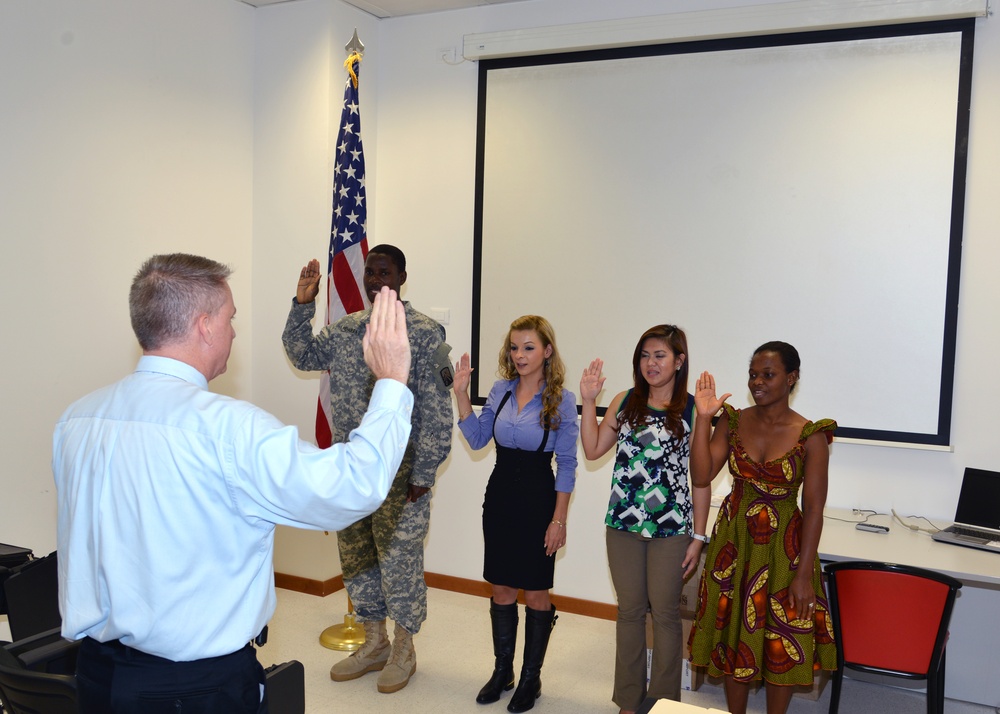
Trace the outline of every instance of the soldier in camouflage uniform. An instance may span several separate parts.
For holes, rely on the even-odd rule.
[[[358,651],[333,666],[330,677],[335,681],[347,681],[379,669],[378,691],[396,692],[407,684],[416,667],[412,638],[426,617],[426,587],[424,579],[424,540],[428,531],[431,494],[438,468],[450,452],[453,414],[450,393],[452,377],[444,327],[404,302],[412,359],[408,385],[414,396],[411,434],[406,453],[385,502],[374,514],[338,532],[338,544],[345,585],[366,632],[366,642]],[[370,315],[370,309],[345,316],[314,336],[311,325],[320,278],[319,263],[315,259],[301,270],[296,295],[282,337],[287,356],[298,369],[313,371],[330,370],[331,405],[333,443],[345,441],[364,415],[375,380],[363,360],[362,340]],[[396,247],[382,244],[370,250],[365,264],[364,285],[370,301],[384,284],[398,292],[406,278],[404,254]],[[394,641],[390,649],[385,621],[387,616],[395,622]]]

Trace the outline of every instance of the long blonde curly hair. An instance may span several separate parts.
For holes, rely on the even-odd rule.
[[[540,416],[541,427],[551,430],[557,430],[560,424],[559,409],[562,399],[562,393],[565,377],[565,366],[559,354],[555,341],[555,334],[552,325],[543,317],[535,315],[526,315],[513,320],[499,352],[499,376],[510,381],[519,375],[510,356],[511,333],[515,331],[534,331],[541,341],[543,351],[547,346],[552,348],[551,355],[544,361],[543,374],[545,386],[542,396],[542,410]]]

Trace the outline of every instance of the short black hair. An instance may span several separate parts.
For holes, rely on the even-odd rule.
[[[405,272],[406,268],[406,261],[405,256],[399,248],[388,244],[381,244],[370,248],[368,254],[381,254],[389,257],[399,272]]]
[[[790,373],[800,370],[800,359],[799,354],[795,347],[788,343],[781,341],[770,341],[765,343],[756,349],[753,354],[755,356],[760,353],[765,352],[773,352],[777,354],[781,360],[786,372]],[[793,391],[795,385],[793,384],[790,391]]]
[[[762,352],[774,352],[778,354],[782,361],[783,365],[787,372],[796,371],[800,369],[800,357],[795,347],[788,343],[780,341],[770,341],[757,348],[754,352],[754,356]]]

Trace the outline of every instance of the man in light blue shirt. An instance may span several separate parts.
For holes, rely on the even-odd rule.
[[[143,355],[133,374],[74,403],[61,418],[54,433],[53,469],[58,493],[59,598],[65,637],[83,640],[78,660],[78,685],[82,712],[150,714],[167,704],[170,711],[266,712],[262,671],[250,642],[268,622],[275,608],[272,559],[275,524],[337,531],[374,511],[384,500],[407,446],[413,397],[406,385],[411,360],[403,306],[387,287],[378,295],[364,342],[365,360],[378,379],[366,416],[347,442],[322,451],[298,438],[298,432],[254,405],[209,392],[208,382],[225,371],[235,332],[231,324],[236,312],[228,282],[230,268],[197,255],[173,254],[150,257],[135,276],[130,293],[130,315]]]

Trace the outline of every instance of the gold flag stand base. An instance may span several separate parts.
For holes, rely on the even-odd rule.
[[[365,641],[365,633],[364,628],[357,625],[353,613],[349,612],[345,615],[343,624],[330,626],[323,631],[319,638],[321,645],[329,649],[344,651],[357,651]]]

